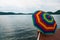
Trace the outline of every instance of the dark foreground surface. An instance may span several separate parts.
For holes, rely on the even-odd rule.
[[[53,35],[45,35],[41,34],[40,39],[41,40],[60,40],[60,29],[57,29],[56,33]]]

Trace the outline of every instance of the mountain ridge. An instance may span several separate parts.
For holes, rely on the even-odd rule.
[[[20,13],[8,12],[0,12],[0,15],[32,15],[34,13]],[[56,15],[54,14],[60,14],[60,10],[55,11],[57,12],[47,12],[47,13],[52,14]]]

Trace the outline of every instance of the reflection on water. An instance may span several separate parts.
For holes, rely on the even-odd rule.
[[[0,15],[0,40],[36,40],[36,31],[37,29],[33,26],[32,19],[31,15]],[[59,25],[60,27],[60,21],[59,23],[60,19],[60,15],[53,15],[58,25],[58,28],[60,28]]]

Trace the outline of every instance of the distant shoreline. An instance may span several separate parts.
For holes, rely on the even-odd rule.
[[[0,15],[31,15],[35,13],[21,13],[9,12],[0,12]],[[51,15],[60,15],[60,10],[55,11],[57,12],[45,12]]]
[[[31,14],[0,14],[1,15],[33,15]],[[60,15],[60,14],[49,14],[52,15]]]

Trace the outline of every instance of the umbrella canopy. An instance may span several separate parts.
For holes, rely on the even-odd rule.
[[[35,12],[32,16],[33,18],[33,22],[35,26],[36,27],[44,34],[51,34],[55,33],[57,24],[56,23],[52,15],[51,17],[47,12],[40,11]]]

